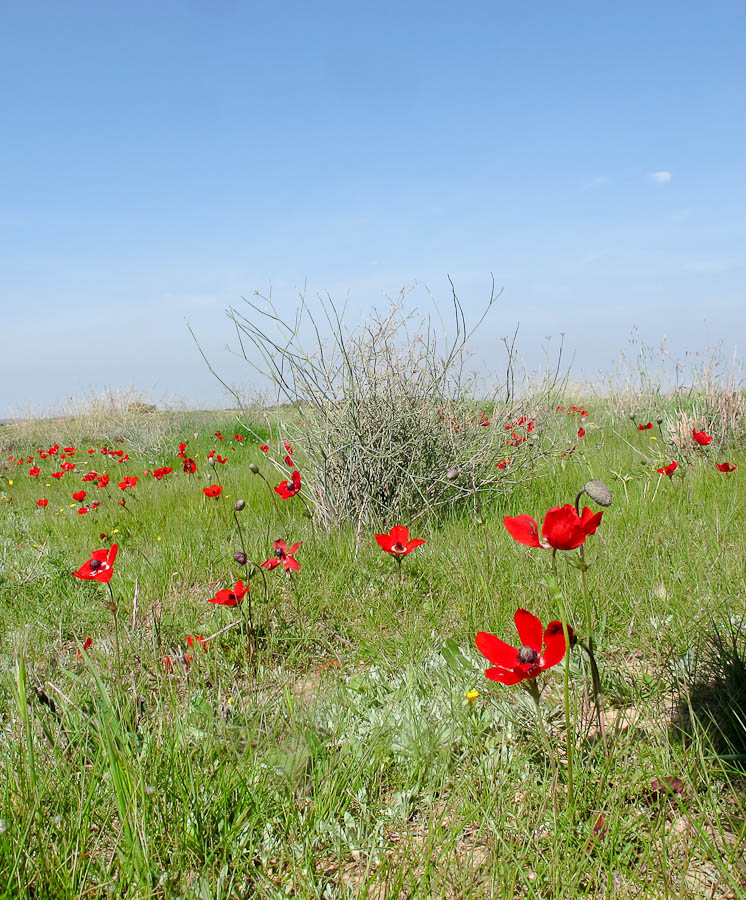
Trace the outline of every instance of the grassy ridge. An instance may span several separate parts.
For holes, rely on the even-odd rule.
[[[462,512],[412,528],[427,543],[403,561],[403,580],[371,535],[348,528],[319,533],[296,498],[280,502],[248,466],[256,463],[272,485],[280,481],[255,443],[236,444],[213,478],[224,490],[216,501],[204,497],[206,453],[228,446],[211,435],[220,428],[228,437],[238,429],[226,420],[172,423],[131,450],[127,464],[87,454],[81,433],[75,460],[112,474],[103,490],[68,474],[58,483],[5,460],[67,438],[60,424],[23,446],[7,442],[1,469],[0,687],[5,712],[0,755],[0,870],[6,896],[258,897],[743,897],[744,801],[736,744],[726,747],[692,718],[691,699],[716,703],[723,685],[736,695],[707,641],[743,617],[745,556],[742,469],[724,477],[705,453],[679,454],[680,469],[670,482],[654,470],[673,449],[612,421],[597,409],[575,454],[548,461],[536,480],[484,511],[484,525]],[[569,502],[589,478],[603,478],[615,500],[587,547],[596,644],[606,695],[610,758],[605,759],[589,705],[584,657],[575,651],[569,664],[575,743],[576,814],[568,810],[561,665],[542,677],[545,724],[561,765],[555,782],[526,692],[486,681],[473,635],[486,629],[514,643],[514,610],[523,605],[547,622],[561,613],[546,586],[551,554],[513,543],[501,517],[526,512],[540,520],[548,507]],[[302,541],[297,577],[269,571],[267,600],[259,576],[252,579],[253,612],[259,630],[253,662],[244,626],[215,638],[207,651],[187,649],[186,636],[209,636],[242,615],[206,601],[241,576],[232,504],[239,496],[247,502],[240,516],[250,559],[267,559],[273,538]],[[120,672],[105,586],[70,577],[95,548],[120,544],[113,582],[121,640]],[[559,554],[559,579],[571,623],[581,631],[585,608],[574,554]],[[70,493],[82,486],[103,505],[83,516],[70,507]],[[174,449],[183,438],[199,468],[185,476]],[[163,464],[175,467],[161,482],[141,473]],[[141,479],[130,493],[115,486],[126,471]],[[669,796],[660,784],[674,776],[682,781]],[[94,639],[88,655],[77,657],[86,637]],[[460,652],[442,653],[450,639]]]

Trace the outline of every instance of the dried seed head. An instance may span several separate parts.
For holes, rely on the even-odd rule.
[[[635,421],[636,417],[637,416],[633,413],[630,413],[629,416],[630,420]]]
[[[662,417],[658,417],[656,421],[659,426],[662,424],[663,420],[663,418]]]
[[[240,565],[246,565],[247,561],[247,554],[242,551],[238,551],[233,554],[234,560]]]
[[[594,502],[603,507],[609,507],[612,503],[612,495],[609,489],[602,480],[594,479],[587,482],[584,486],[583,490]]]
[[[214,468],[216,464],[214,457],[209,457],[208,460],[209,465],[213,467]]]
[[[459,469],[455,467],[447,469],[446,475],[446,479],[453,481],[459,477],[460,473]]]
[[[259,469],[257,465],[253,463],[252,462],[249,466],[249,468],[250,472],[255,475],[258,475],[260,470]]]
[[[246,505],[245,501],[242,499],[237,499],[234,504],[234,510],[238,512],[244,509]]]

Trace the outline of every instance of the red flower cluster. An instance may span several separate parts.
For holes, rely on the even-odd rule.
[[[671,463],[666,466],[657,469],[658,473],[667,475],[670,479],[678,466],[677,460],[673,460]]]
[[[274,556],[260,564],[263,567],[271,570],[282,564],[287,572],[300,570],[300,564],[294,559],[294,555],[302,544],[297,542],[288,550],[285,540],[277,539],[273,543]]]
[[[104,549],[93,552],[90,559],[73,574],[76,577],[86,580],[94,580],[103,583],[109,583],[113,574],[113,565],[118,551],[118,547],[115,543],[108,551]]]
[[[214,597],[209,599],[208,602],[219,605],[223,605],[229,607],[235,607],[240,603],[249,589],[248,585],[245,586],[241,580],[238,580],[233,589],[225,589],[218,591]]]
[[[279,494],[282,499],[287,499],[296,495],[301,489],[301,476],[299,471],[296,470],[292,472],[291,479],[283,481],[273,489]]]
[[[388,534],[377,534],[376,539],[380,547],[386,552],[396,556],[402,556],[407,555],[426,542],[421,539],[409,539],[409,532],[407,527],[403,526],[394,526]]]
[[[545,516],[542,528],[543,542],[539,536],[537,523],[531,516],[504,517],[504,525],[512,537],[518,542],[531,547],[552,548],[562,550],[572,550],[584,543],[587,537],[595,533],[602,517],[602,512],[594,513],[588,507],[584,507],[580,517],[574,507],[568,503],[561,507],[554,507],[548,510]]]
[[[701,446],[705,446],[711,443],[713,439],[713,436],[708,435],[703,431],[698,431],[695,429],[693,429],[692,434],[693,439],[697,444]]]
[[[516,684],[528,679],[536,678],[540,673],[557,664],[563,659],[566,651],[566,644],[562,623],[558,621],[551,621],[543,632],[540,620],[522,607],[515,612],[514,620],[522,646],[517,648],[508,644],[490,633],[480,632],[476,635],[476,645],[481,654],[494,665],[485,671],[486,678],[508,685]],[[568,636],[572,631],[568,626]]]
[[[737,468],[737,464],[732,464],[728,462],[723,463],[716,463],[716,468],[720,471],[726,473],[731,473]]]

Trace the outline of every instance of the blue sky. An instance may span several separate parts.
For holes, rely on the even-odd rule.
[[[543,337],[565,331],[578,378],[609,369],[635,326],[650,343],[666,337],[674,351],[719,343],[741,351],[746,320],[746,10],[742,3],[536,3],[528,9],[505,3],[262,4],[227,2],[32,3],[5,4],[0,14],[3,138],[0,142],[0,416],[31,409],[41,413],[89,390],[135,385],[156,400],[180,400],[191,406],[221,405],[225,395],[206,370],[185,326],[187,318],[228,382],[251,384],[255,375],[223,350],[232,335],[223,310],[256,290],[267,291],[290,313],[299,287],[348,299],[351,325],[405,285],[420,283],[445,305],[450,273],[468,309],[476,312],[489,290],[491,272],[505,292],[476,349],[492,363],[495,340],[521,324],[519,346],[529,365],[540,365]],[[426,310],[428,293],[420,287],[408,301]]]

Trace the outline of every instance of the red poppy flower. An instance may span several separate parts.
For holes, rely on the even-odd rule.
[[[82,658],[84,653],[87,653],[91,646],[92,646],[93,640],[91,637],[87,637],[82,646],[82,650],[78,652],[77,656],[78,660]]]
[[[512,462],[512,458],[504,458],[499,462],[497,464],[497,468],[502,470],[506,470]]]
[[[288,455],[286,455],[284,459],[285,464],[290,468],[292,469],[294,465],[294,463],[292,457]]]
[[[86,495],[86,490],[80,490],[72,494],[72,498],[77,501],[80,502],[85,499]]]
[[[98,487],[101,488],[107,487],[110,479],[108,474],[102,474],[96,481]]]
[[[421,539],[409,539],[409,532],[407,526],[394,526],[388,534],[377,534],[376,539],[379,545],[384,551],[396,556],[400,556],[407,555],[419,546],[423,545],[425,541]]]
[[[478,649],[494,666],[484,671],[487,678],[508,685],[516,684],[528,679],[536,678],[540,673],[557,664],[563,659],[566,649],[565,637],[562,625],[559,621],[551,621],[543,632],[540,620],[525,609],[518,609],[513,618],[522,644],[520,648],[513,647],[490,633],[480,632],[476,635],[476,644]],[[571,630],[568,626],[568,634],[571,635]]]
[[[737,468],[737,464],[732,464],[728,462],[723,463],[716,463],[716,467],[719,471],[727,473],[733,472]]]
[[[153,477],[160,481],[166,474],[172,473],[173,469],[174,468],[166,466],[157,469],[152,472]]]
[[[75,448],[73,447],[64,447],[66,448],[63,448],[65,454],[71,455],[75,453]]]
[[[83,482],[89,482],[94,480],[99,477],[97,472],[94,470],[90,470],[82,479]]]
[[[245,439],[244,438],[243,436],[238,434],[234,434],[234,438],[238,441],[241,442]]]
[[[208,497],[213,498],[219,497],[223,490],[222,486],[218,485],[211,485],[202,489],[203,493]]]
[[[51,477],[58,479],[62,478],[64,476],[64,472],[63,471],[59,471],[57,472],[51,473]]]
[[[582,438],[584,437],[586,433],[585,429],[581,427],[578,431],[577,434],[578,438]]]
[[[301,489],[301,476],[299,471],[296,470],[292,472],[291,479],[283,481],[273,489],[281,496],[282,499],[287,499],[298,493]]]
[[[677,461],[673,460],[670,464],[657,470],[659,474],[664,474],[671,478],[678,465]]]
[[[39,499],[36,504],[37,506],[42,507],[46,507],[48,504],[48,499]]]
[[[205,639],[200,637],[194,636],[187,636],[186,639],[188,646],[194,648],[198,646],[201,646],[203,650],[207,650]]]
[[[60,467],[62,471],[74,471],[76,467],[75,463],[63,462]]]
[[[93,552],[90,559],[73,574],[76,577],[87,580],[95,580],[102,583],[108,583],[111,579],[113,572],[113,565],[118,551],[118,547],[115,543],[108,551],[104,549]]]
[[[226,589],[218,591],[215,597],[210,598],[208,602],[229,607],[234,607],[239,604],[249,589],[248,585],[244,586],[243,582],[239,580],[236,584],[233,589]]]
[[[701,446],[705,446],[712,442],[713,438],[714,437],[707,435],[704,430],[699,432],[695,429],[693,429],[692,434],[694,441]]]
[[[79,514],[86,514],[90,511],[90,507],[86,506],[82,506],[78,508],[76,512]]]
[[[186,473],[191,474],[196,472],[196,462],[190,458],[186,458],[183,464],[183,471]]]
[[[38,466],[35,466],[30,469],[28,474],[33,477],[38,477],[40,473],[40,470]]]
[[[224,440],[224,436],[222,435],[220,430],[219,430],[214,433],[214,436],[221,440]]]
[[[263,568],[273,569],[281,564],[284,566],[286,572],[295,571],[299,571],[301,567],[299,563],[294,559],[294,555],[300,547],[301,543],[297,542],[288,550],[285,540],[279,539],[273,542],[274,556],[260,564]]]
[[[638,425],[637,427],[639,431],[648,430],[654,428],[653,423],[649,422],[648,423],[643,425],[643,424]]]
[[[518,542],[528,546],[566,550],[575,549],[585,542],[587,536],[594,534],[602,518],[603,512],[594,513],[588,507],[584,507],[580,517],[574,507],[569,504],[560,507],[554,507],[546,512],[542,528],[543,542],[539,537],[537,521],[527,515],[520,515],[516,517],[504,517],[504,524],[510,535]]]
[[[286,451],[286,453],[292,456],[294,451],[292,447],[288,442],[284,442],[284,447]]]
[[[221,457],[220,455],[216,455],[216,461],[221,464],[225,464],[227,462],[227,458]]]
[[[269,445],[260,445],[259,448],[263,453],[267,454],[269,451]]]
[[[136,476],[126,476],[123,481],[118,483],[118,487],[122,490],[124,490],[127,488],[136,486],[138,479]]]

